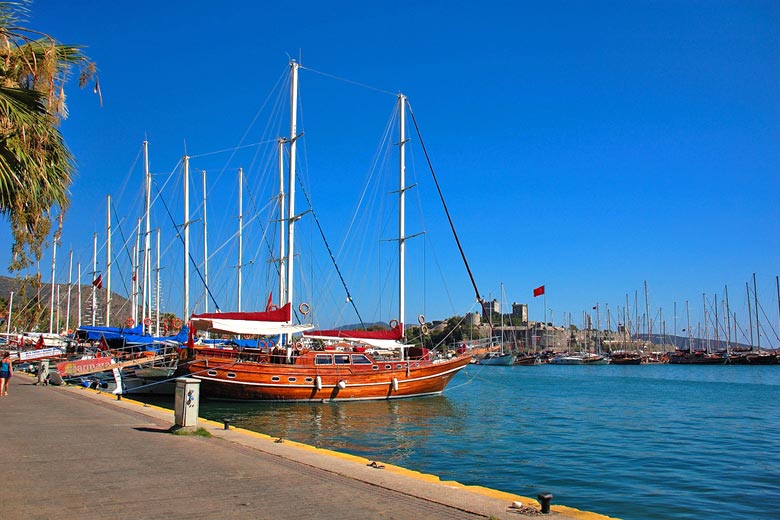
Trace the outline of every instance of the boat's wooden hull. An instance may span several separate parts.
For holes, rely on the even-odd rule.
[[[470,362],[470,354],[433,362],[420,360],[402,361],[378,361],[368,365],[320,366],[305,363],[275,364],[259,362],[238,362],[234,360],[203,357],[182,364],[183,374],[201,380],[201,394],[209,398],[236,400],[281,401],[331,401],[354,400],[380,400],[440,394],[455,374]]]

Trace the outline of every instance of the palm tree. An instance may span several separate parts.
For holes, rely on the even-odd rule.
[[[52,221],[55,213],[62,215],[68,206],[69,187],[75,172],[74,161],[58,129],[59,122],[67,116],[64,87],[73,68],[78,66],[80,87],[95,77],[95,92],[99,93],[95,65],[89,61],[78,46],[60,44],[51,36],[21,27],[20,23],[28,12],[28,0],[18,3],[0,2],[0,214],[9,218],[13,234],[11,271],[19,271],[40,259],[42,246],[52,229]]]

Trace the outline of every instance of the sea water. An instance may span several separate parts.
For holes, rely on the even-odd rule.
[[[553,493],[555,503],[627,519],[780,518],[780,366],[683,366],[679,365],[498,367],[473,365],[458,373],[442,396],[388,401],[303,404],[201,402],[200,416],[217,420],[228,417],[234,425],[274,436],[349,453],[435,475],[441,478],[533,497],[544,490]]]

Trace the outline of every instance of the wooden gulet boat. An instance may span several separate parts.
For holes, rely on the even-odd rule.
[[[399,218],[399,315],[402,321],[392,320],[390,329],[376,331],[354,330],[313,330],[312,324],[292,324],[293,250],[293,227],[297,218],[294,207],[295,169],[297,63],[291,62],[291,119],[288,179],[288,214],[284,216],[289,246],[280,283],[280,299],[285,303],[277,309],[270,307],[264,312],[209,313],[191,316],[192,328],[209,332],[280,338],[282,346],[271,340],[274,349],[226,349],[196,346],[191,339],[182,355],[179,373],[201,380],[201,394],[207,397],[237,400],[310,401],[371,400],[403,398],[440,394],[453,377],[471,361],[471,355],[467,353],[434,356],[428,349],[403,344],[404,290],[404,193],[404,148],[406,141],[404,124],[405,96],[399,94],[400,163]],[[309,304],[301,303],[298,310],[305,316],[309,313]],[[294,341],[293,333],[304,335]],[[421,315],[420,324],[425,329],[425,321]]]

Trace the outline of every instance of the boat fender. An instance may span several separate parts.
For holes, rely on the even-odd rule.
[[[393,391],[398,391],[398,382],[397,378],[394,377],[392,380],[392,387]]]
[[[322,388],[322,383],[321,376],[317,375],[315,379],[315,386],[317,390],[321,390]]]
[[[299,306],[299,311],[305,316],[306,314],[307,316],[310,311],[310,307],[308,303],[304,302],[302,302]]]
[[[398,325],[399,324],[398,320],[394,319],[392,319],[391,321],[390,319],[389,325],[391,329],[395,329]]]
[[[426,322],[425,317],[423,314],[419,314],[421,315],[418,315],[418,322],[420,325],[424,325]]]
[[[339,380],[337,387],[342,390],[346,388],[347,385],[345,381],[343,380]]]

